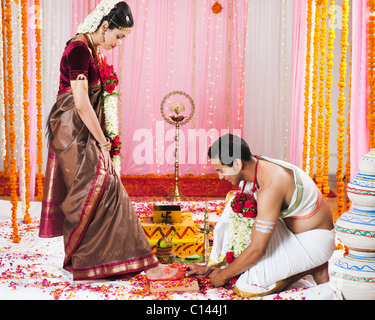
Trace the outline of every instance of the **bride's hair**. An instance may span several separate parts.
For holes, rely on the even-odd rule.
[[[121,27],[122,28],[132,28],[134,25],[134,21],[131,10],[127,3],[123,1],[121,1],[112,9],[108,15],[103,18],[99,25],[98,30],[104,21],[108,21],[109,25],[109,29],[113,30],[114,29]]]

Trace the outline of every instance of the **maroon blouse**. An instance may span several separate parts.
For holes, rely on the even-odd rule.
[[[78,75],[83,74],[87,77],[89,85],[96,84],[100,81],[99,71],[91,54],[86,44],[82,41],[73,41],[67,45],[64,52],[61,60],[60,73],[60,85],[59,94],[61,94],[69,90],[70,90],[70,81],[77,79]]]

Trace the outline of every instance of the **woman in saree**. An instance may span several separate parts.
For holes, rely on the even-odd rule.
[[[77,36],[68,42],[61,61],[60,76],[60,89],[56,103],[52,109],[47,123],[50,142],[47,167],[44,186],[44,194],[39,237],[54,237],[63,235],[65,252],[63,267],[72,273],[75,281],[118,277],[122,279],[129,279],[144,270],[149,281],[168,280],[176,280],[184,277],[184,271],[161,265],[153,253],[127,193],[121,182],[119,175],[115,172],[111,158],[112,143],[104,133],[104,116],[102,103],[103,89],[103,80],[99,71],[105,60],[99,48],[109,50],[121,45],[122,40],[129,35],[134,24],[131,10],[125,2],[117,0],[102,0],[94,10],[79,27]]]

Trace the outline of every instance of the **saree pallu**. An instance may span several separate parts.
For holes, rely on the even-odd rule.
[[[159,263],[152,251],[139,220],[126,191],[122,184],[119,176],[108,174],[104,166],[104,159],[95,139],[81,120],[75,107],[72,91],[59,95],[50,117],[50,124],[52,135],[46,172],[39,237],[54,237],[63,235],[65,249],[64,268],[73,273],[74,280],[83,280],[101,278],[121,275],[125,278],[129,278],[144,270],[154,267]],[[91,103],[102,126],[104,117],[101,105],[101,84],[90,87],[89,94]]]

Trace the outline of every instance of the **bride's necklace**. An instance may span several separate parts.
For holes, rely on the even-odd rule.
[[[87,35],[90,41],[92,46],[95,50],[98,56],[99,58],[100,56],[100,46],[96,46],[94,43],[94,42],[90,33],[87,33]]]

